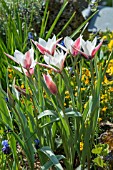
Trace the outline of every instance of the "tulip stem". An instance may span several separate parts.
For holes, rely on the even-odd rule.
[[[95,82],[94,77],[94,71],[93,64],[93,60],[90,60],[90,66],[91,78],[91,92],[93,97],[94,95],[94,86]]]

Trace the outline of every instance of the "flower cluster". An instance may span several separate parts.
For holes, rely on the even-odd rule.
[[[8,57],[18,64],[22,65],[19,67],[14,66],[14,68],[20,71],[25,73],[25,75],[29,77],[34,74],[34,70],[36,65],[38,64],[39,65],[50,69],[58,73],[61,73],[64,67],[64,63],[67,55],[69,52],[75,57],[79,53],[89,60],[93,58],[95,58],[94,57],[96,53],[99,49],[102,44],[102,40],[96,47],[97,40],[96,36],[95,38],[92,42],[87,40],[86,43],[83,39],[81,35],[74,41],[69,37],[65,37],[62,46],[62,41],[60,45],[59,43],[62,38],[60,38],[57,40],[55,34],[52,38],[51,40],[49,37],[48,41],[43,40],[45,39],[39,38],[39,42],[35,41],[32,38],[32,41],[36,46],[43,56],[44,60],[46,64],[40,63],[35,61],[34,58],[34,49],[32,48],[24,54],[17,50],[15,50],[14,57],[6,53],[5,53],[7,57]],[[46,84],[51,93],[56,95],[57,93],[57,88],[55,84],[52,80],[51,76],[49,74],[47,75],[44,74],[43,77]],[[60,51],[57,47],[57,46],[61,48]]]

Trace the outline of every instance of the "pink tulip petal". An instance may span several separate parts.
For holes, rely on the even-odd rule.
[[[55,45],[54,43],[51,51],[51,55],[55,55],[54,54],[56,47],[56,46],[58,43],[62,38],[60,38],[56,41]]]
[[[6,53],[4,53],[6,56],[18,64],[21,64],[15,59],[16,58]]]
[[[103,39],[94,49],[92,52],[91,57],[92,55],[92,59],[94,57],[96,53],[99,49],[101,46],[103,42]]]
[[[29,69],[31,65],[32,61],[31,62],[30,50],[26,52],[25,55],[24,64],[24,68]]]
[[[80,52],[78,51],[79,49],[80,51],[80,38],[81,37],[77,38],[73,45],[73,55],[75,56]],[[78,49],[77,51],[76,49],[77,49]]]
[[[88,59],[88,57],[85,53],[78,49],[74,47],[71,48],[73,48],[79,52],[81,54],[87,59]]]
[[[58,91],[55,83],[53,82],[51,77],[50,76],[50,75],[43,74],[43,77],[46,84],[48,88],[52,94],[56,95]]]
[[[33,40],[32,41],[36,46],[41,53],[43,54],[47,53],[50,54],[50,51],[45,48],[37,42]]]

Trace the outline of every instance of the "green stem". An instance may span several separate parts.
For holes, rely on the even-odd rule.
[[[80,65],[79,63],[76,62],[76,70],[75,70],[77,85],[78,87],[77,92],[77,98],[78,96],[77,100],[78,98],[77,103],[77,110],[80,110],[78,111],[82,112],[82,104],[81,91],[81,83],[82,69],[82,64],[80,61]],[[79,69],[78,67],[78,63],[79,65]]]
[[[93,61],[94,60],[90,60],[90,65],[91,79],[91,89],[92,97],[94,97],[94,87],[95,85],[94,74]]]

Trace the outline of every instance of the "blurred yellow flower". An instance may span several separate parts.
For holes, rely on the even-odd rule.
[[[28,87],[29,92],[32,96],[32,89],[31,91],[30,87]]]
[[[64,103],[64,107],[65,106],[68,104]]]
[[[83,74],[81,80],[83,81],[85,78],[85,74]]]
[[[113,40],[111,40],[108,45],[109,50],[112,51],[113,47]]]
[[[52,69],[49,69],[48,72],[50,74],[52,74]]]
[[[64,97],[67,99],[69,99],[71,97],[68,95]]]
[[[101,99],[103,99],[107,98],[107,94],[102,94]]]
[[[84,150],[83,149],[84,143],[82,142],[80,142],[80,151]]]
[[[13,72],[12,68],[8,68],[8,72],[11,72],[9,73]]]
[[[111,92],[113,92],[113,87],[110,87],[109,90]]]
[[[84,110],[86,108],[87,104],[86,102],[84,105]]]
[[[77,96],[77,92],[76,91],[74,95]]]
[[[89,80],[90,79],[86,78],[85,83],[86,85],[89,84]]]
[[[24,84],[21,84],[21,87],[22,89],[25,88]]]
[[[111,32],[109,35],[110,38],[113,38],[113,34]]]
[[[13,76],[10,72],[10,74],[8,74],[8,76],[11,80],[13,77]]]
[[[104,113],[107,109],[107,107],[103,107],[102,110]]]
[[[101,122],[102,120],[102,118],[98,118],[98,122]]]
[[[65,91],[65,94],[68,95],[69,95],[69,91]]]
[[[47,97],[45,93],[44,98],[46,98]]]
[[[90,71],[88,70],[86,70],[85,73],[86,76],[89,77],[91,76]]]
[[[81,92],[82,91],[86,90],[86,88],[81,88]]]
[[[103,36],[102,39],[105,40],[107,39],[107,36]]]

